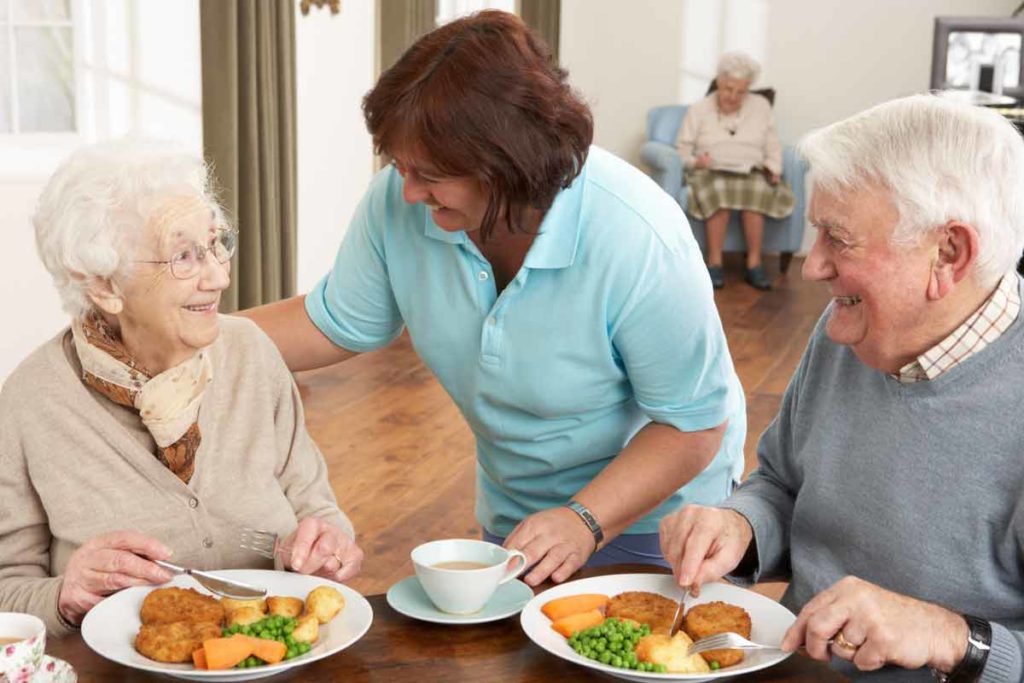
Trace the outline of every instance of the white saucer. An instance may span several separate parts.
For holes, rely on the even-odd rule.
[[[434,623],[454,625],[463,625],[483,623],[502,619],[518,614],[533,597],[533,590],[520,580],[515,579],[499,587],[483,609],[475,613],[467,615],[455,615],[440,611],[430,600],[422,588],[418,578],[414,575],[400,581],[393,585],[387,592],[386,599],[389,605],[398,612],[411,618]]]
[[[77,683],[78,677],[72,666],[66,661],[48,655],[44,655],[39,667],[31,680],[31,683]]]

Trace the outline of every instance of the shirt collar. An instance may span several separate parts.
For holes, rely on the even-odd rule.
[[[535,269],[559,269],[572,265],[577,251],[581,229],[580,218],[584,181],[587,169],[585,164],[583,169],[570,186],[558,192],[551,206],[546,213],[539,230],[539,234],[530,248],[523,265]],[[424,233],[426,237],[453,244],[463,244],[471,241],[465,231],[447,231],[437,226],[432,219],[429,211],[423,205],[424,219]]]
[[[903,367],[895,376],[900,382],[907,383],[934,379],[983,349],[1004,333],[1017,318],[1021,305],[1017,274],[1013,270],[1004,276],[990,297],[960,326],[940,342]]]

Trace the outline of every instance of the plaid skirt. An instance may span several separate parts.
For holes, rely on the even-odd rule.
[[[777,219],[784,218],[792,213],[795,205],[795,198],[791,188],[784,180],[772,186],[761,171],[755,170],[747,174],[701,169],[686,172],[688,195],[687,213],[696,218],[705,220],[720,209],[745,210],[754,211]]]

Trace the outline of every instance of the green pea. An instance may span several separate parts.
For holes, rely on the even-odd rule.
[[[709,665],[710,670],[718,670],[721,668],[720,663],[716,660],[712,660]]]

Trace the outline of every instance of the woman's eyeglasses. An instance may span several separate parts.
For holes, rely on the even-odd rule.
[[[135,262],[169,265],[171,273],[175,278],[184,280],[192,278],[199,274],[203,262],[209,253],[217,262],[223,264],[228,262],[236,251],[237,241],[237,231],[230,228],[220,228],[205,247],[195,242],[189,247],[177,252],[169,260],[139,260]]]

